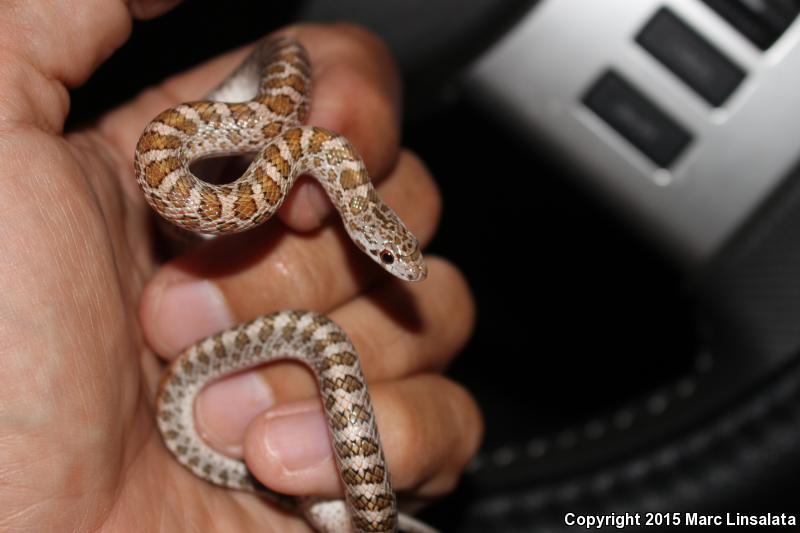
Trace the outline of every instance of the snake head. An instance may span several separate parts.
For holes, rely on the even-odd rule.
[[[385,241],[382,247],[374,251],[370,250],[370,255],[386,270],[395,276],[407,281],[423,281],[427,275],[427,268],[416,238],[407,229],[408,237],[400,243],[393,241]]]
[[[380,210],[372,210],[369,216],[363,216],[349,230],[350,236],[357,246],[385,270],[398,278],[408,281],[423,281],[427,275],[427,267],[417,239],[405,226],[396,214],[386,206],[382,205]]]

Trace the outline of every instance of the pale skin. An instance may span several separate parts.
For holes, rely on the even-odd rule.
[[[169,2],[101,0],[26,0],[0,3],[0,273],[0,531],[308,531],[304,522],[251,495],[219,489],[190,475],[166,452],[153,421],[153,401],[161,365],[197,339],[256,316],[287,308],[312,309],[328,314],[349,333],[360,352],[396,490],[419,501],[450,491],[481,440],[482,422],[471,395],[440,373],[465,343],[473,326],[474,308],[468,286],[456,268],[442,258],[428,257],[429,279],[417,285],[396,281],[363,257],[345,237],[318,187],[308,182],[296,187],[277,219],[250,234],[219,241],[161,264],[153,257],[148,209],[133,178],[132,157],[138,134],[158,112],[181,101],[199,99],[228,73],[248,51],[236,50],[168,80],[79,131],[64,133],[63,124],[69,108],[67,88],[81,84],[129,35],[132,17],[154,17],[167,10]],[[397,74],[385,47],[371,34],[349,26],[305,26],[286,29],[306,45],[313,61],[315,89],[309,123],[344,133],[361,152],[381,194],[424,244],[432,238],[440,212],[439,192],[422,162],[399,146],[400,91]],[[315,386],[303,368],[284,363],[232,378],[206,389],[196,406],[198,423],[213,446],[245,459],[255,475],[272,489],[291,494],[337,495],[340,486],[324,438]]]

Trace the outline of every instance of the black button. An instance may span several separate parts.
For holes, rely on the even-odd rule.
[[[725,101],[745,77],[744,71],[736,65],[670,11],[662,8],[647,24],[637,37],[636,41],[712,105],[719,106]]]
[[[761,49],[766,50],[777,40],[800,13],[800,3],[796,0],[702,0]]]
[[[659,166],[668,167],[691,141],[691,135],[664,112],[634,88],[619,75],[612,71],[608,71],[594,84],[583,99],[584,104],[593,111]]]

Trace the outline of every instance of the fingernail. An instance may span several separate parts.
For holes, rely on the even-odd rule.
[[[231,456],[239,457],[242,453],[242,444],[246,428],[257,415],[274,405],[274,395],[270,386],[255,372],[251,371],[235,375],[210,384],[197,398],[195,412],[196,421],[202,437],[215,448]]]
[[[198,340],[227,328],[233,324],[233,318],[222,293],[216,285],[206,280],[190,280],[173,284],[166,287],[156,305],[153,323],[155,348],[164,353],[177,353]]]
[[[311,408],[305,407],[298,411],[296,406],[289,405],[273,409],[266,413],[265,434],[265,447],[267,452],[282,465],[285,471],[291,473],[312,469],[329,459],[332,455],[329,439],[327,423],[319,408]]]

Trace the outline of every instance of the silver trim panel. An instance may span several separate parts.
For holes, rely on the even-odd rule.
[[[579,166],[586,181],[622,205],[637,224],[643,225],[677,258],[690,267],[706,261],[777,185],[800,154],[800,27],[797,20],[767,52],[762,52],[702,2],[694,0],[542,0],[506,37],[475,63],[468,76],[468,89],[506,122],[524,132],[534,142],[544,140],[555,146],[566,160]],[[609,69],[617,71],[691,132],[694,141],[669,169],[660,169],[580,102],[590,85]],[[714,108],[634,41],[639,31],[663,5],[669,8],[747,72],[746,78],[721,108]]]

